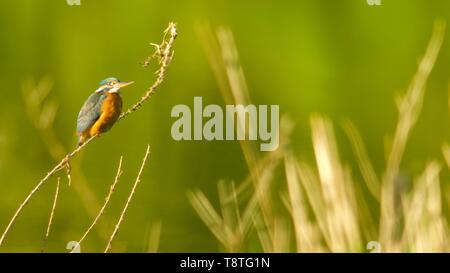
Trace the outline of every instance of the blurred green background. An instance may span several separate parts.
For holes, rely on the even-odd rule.
[[[68,6],[65,0],[17,1],[0,1],[0,229],[4,228],[16,208],[32,188],[56,163],[29,118],[22,94],[23,84],[32,79],[35,83],[47,76],[54,82],[50,98],[57,101],[59,106],[54,126],[57,136],[67,150],[74,148],[76,118],[81,105],[102,79],[113,75],[124,81],[135,80],[135,84],[123,91],[124,108],[137,101],[154,78],[152,71],[139,66],[152,49],[149,42],[160,42],[162,31],[171,20],[178,23],[179,36],[175,45],[175,57],[169,69],[166,80],[153,98],[138,111],[89,146],[79,158],[83,175],[96,198],[101,202],[113,181],[119,157],[124,156],[124,173],[105,215],[106,228],[111,231],[129,192],[148,143],[152,150],[150,161],[113,246],[113,251],[141,252],[147,250],[150,230],[155,223],[162,222],[159,252],[192,251],[196,252],[221,251],[218,243],[193,210],[186,196],[187,190],[199,188],[215,200],[218,179],[244,180],[248,171],[238,142],[174,141],[169,132],[174,119],[169,114],[175,104],[193,105],[193,96],[203,96],[203,104],[224,103],[199,37],[198,29],[207,22],[213,27],[228,26],[233,30],[253,104],[280,104],[281,114],[288,114],[296,123],[292,142],[295,150],[302,158],[313,159],[308,118],[313,113],[322,113],[337,123],[347,118],[353,121],[361,132],[377,171],[382,172],[384,165],[385,137],[393,132],[397,116],[394,97],[406,89],[430,38],[434,20],[439,17],[450,23],[450,1],[382,0],[382,6],[369,6],[365,0],[233,1],[145,1],[81,0],[81,6]],[[423,111],[409,143],[403,167],[407,176],[417,175],[431,158],[441,158],[440,145],[449,138],[448,89],[450,70],[450,48],[447,37],[428,85]],[[9,234],[1,251],[40,251],[55,188],[54,177],[30,203]],[[76,172],[69,188],[63,172],[60,197],[47,247],[48,251],[64,252],[67,241],[77,240],[92,221],[74,188],[78,178]],[[102,251],[107,243],[98,231],[91,233],[82,246],[82,251]],[[337,132],[342,157],[356,169],[350,148],[342,132]]]

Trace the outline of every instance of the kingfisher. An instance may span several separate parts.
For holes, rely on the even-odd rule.
[[[93,136],[101,134],[109,130],[119,118],[122,110],[122,99],[120,93],[120,89],[135,82],[122,82],[118,79],[114,77],[109,77],[100,82],[100,86],[88,98],[83,105],[78,115],[77,124],[78,146],[82,145],[86,140]]]

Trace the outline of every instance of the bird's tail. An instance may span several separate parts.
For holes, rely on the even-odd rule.
[[[86,139],[83,135],[79,135],[78,137],[77,148],[83,144],[86,140]]]

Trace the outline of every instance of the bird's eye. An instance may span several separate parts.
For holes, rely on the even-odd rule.
[[[114,81],[112,81],[108,84],[111,86],[115,85],[117,83]]]

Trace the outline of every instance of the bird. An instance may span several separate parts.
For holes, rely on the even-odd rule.
[[[120,116],[122,109],[122,99],[120,93],[120,89],[134,83],[133,81],[129,82],[123,82],[114,77],[108,77],[100,82],[99,87],[90,95],[81,108],[78,115],[77,122],[77,131],[78,139],[77,148],[87,140],[92,137],[107,132],[113,126]]]

